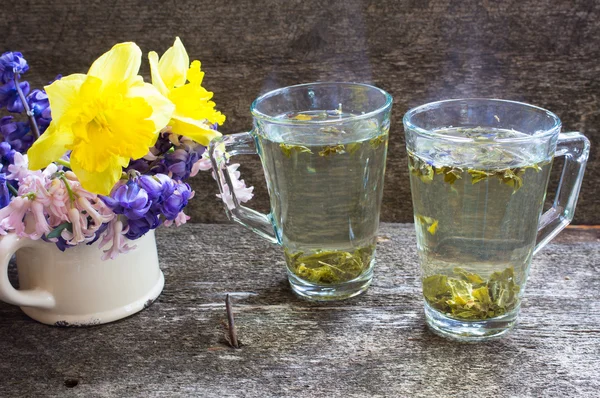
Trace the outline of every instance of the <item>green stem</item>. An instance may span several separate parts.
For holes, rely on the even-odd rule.
[[[59,178],[63,181],[68,192],[71,205],[72,206],[74,201],[76,200],[77,196],[72,190],[70,185],[67,179],[64,174],[61,174]]]
[[[20,87],[20,83],[16,74],[14,77],[14,81],[17,92],[22,103],[29,120],[30,127],[36,139],[40,137],[39,129],[38,127],[33,113],[29,107],[25,96],[23,92]]]
[[[8,188],[15,197],[20,195],[17,190],[17,189],[8,182],[6,182],[6,184]]]
[[[68,168],[71,169],[71,166],[69,161],[63,159],[59,159],[54,162],[56,163],[63,166]]]

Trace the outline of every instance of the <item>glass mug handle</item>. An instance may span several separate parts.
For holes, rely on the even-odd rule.
[[[565,156],[565,160],[561,177],[553,205],[549,210],[542,214],[538,227],[537,242],[533,253],[534,255],[549,242],[572,221],[581,186],[590,148],[589,140],[585,136],[578,132],[561,133],[558,138],[557,146],[555,156]]]
[[[249,208],[241,205],[235,193],[234,186],[227,163],[228,157],[240,154],[258,154],[253,136],[248,132],[241,133],[223,136],[212,140],[209,146],[209,155],[215,176],[228,217],[232,220],[246,227],[269,241],[273,243],[279,243],[271,218],[271,214],[264,214]]]

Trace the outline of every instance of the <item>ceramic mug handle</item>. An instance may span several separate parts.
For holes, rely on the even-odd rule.
[[[14,232],[0,237],[0,300],[15,305],[24,307],[51,308],[55,307],[55,300],[53,296],[50,292],[41,289],[23,290],[17,290],[11,284],[8,278],[8,265],[13,255],[20,249],[24,247],[35,247],[37,242],[25,237],[18,237]]]
[[[216,180],[218,184],[228,217],[232,220],[241,224],[266,239],[273,243],[279,243],[271,218],[271,214],[264,214],[249,208],[241,205],[235,193],[235,188],[227,164],[228,157],[240,154],[257,154],[254,138],[251,133],[245,132],[220,137],[212,140],[209,146],[209,153]]]

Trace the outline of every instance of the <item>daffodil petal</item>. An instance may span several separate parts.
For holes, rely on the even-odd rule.
[[[93,63],[87,74],[93,76],[100,78],[106,84],[119,84],[137,76],[140,68],[142,52],[138,46],[132,42],[118,43],[110,50],[104,54]]]
[[[152,83],[164,96],[168,95],[169,91],[166,86],[160,74],[158,65],[159,63],[158,54],[153,51],[148,54],[148,56],[151,72]]]
[[[204,74],[205,73],[201,71],[201,62],[198,60],[194,60],[190,66],[187,76],[188,80],[193,84],[201,85],[203,80]]]
[[[91,192],[103,195],[108,195],[117,181],[119,180],[122,174],[122,167],[123,159],[117,156],[111,156],[108,161],[108,165],[104,170],[98,171],[85,170],[76,158],[71,157],[71,169],[77,176],[83,188]]]
[[[29,162],[28,166],[30,170],[38,170],[46,167],[52,162],[57,160],[64,155],[67,150],[66,146],[71,144],[73,141],[73,136],[71,132],[67,130],[63,131],[59,131],[56,124],[53,120],[47,129],[34,143],[27,153]]]
[[[76,102],[79,95],[79,91],[83,83],[87,77],[85,74],[73,74],[55,81],[51,84],[44,87],[47,94],[52,112],[52,118],[55,120],[59,120],[63,116],[70,105],[70,103]]]
[[[168,89],[180,86],[186,83],[186,75],[190,64],[189,57],[179,37],[176,37],[174,44],[162,56],[158,64],[158,69],[164,83]]]
[[[131,87],[128,93],[128,97],[140,97],[144,98],[152,109],[152,114],[150,118],[154,123],[156,131],[157,132],[167,126],[169,121],[170,120],[175,109],[175,105],[170,100],[160,93],[156,87],[148,83],[140,83]]]
[[[208,127],[205,122],[187,117],[174,115],[170,123],[173,131],[180,135],[185,136],[207,147],[211,140],[221,136],[221,133]]]

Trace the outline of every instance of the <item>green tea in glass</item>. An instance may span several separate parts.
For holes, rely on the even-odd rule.
[[[366,290],[372,279],[390,123],[391,96],[382,90],[368,85],[352,83],[312,83],[279,89],[268,93],[255,100],[251,109],[254,119],[254,127],[251,132],[225,136],[211,143],[209,150],[222,195],[230,205],[225,207],[229,217],[263,236],[272,242],[282,245],[291,286],[294,292],[302,297],[315,300],[332,300],[353,297]],[[229,193],[234,191],[224,167],[225,161],[222,154],[225,150],[232,155],[244,153],[258,153],[261,159],[269,193],[271,212],[265,215],[240,205],[234,195],[229,198]]]
[[[533,255],[547,243],[572,220],[589,150],[589,141],[579,133],[560,133],[561,123],[557,116],[541,108],[517,102],[487,99],[460,99],[427,104],[411,110],[404,117],[409,171],[426,318],[429,325],[437,334],[461,340],[476,341],[501,336],[510,330],[516,322]],[[565,156],[565,165],[554,204],[551,209],[542,214],[551,167],[555,156]]]

